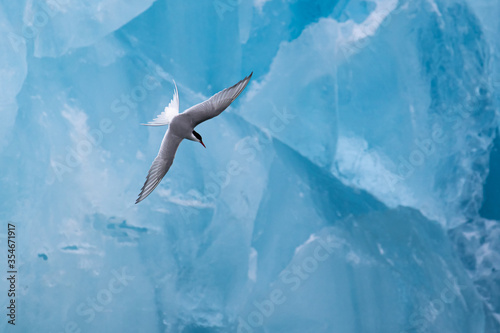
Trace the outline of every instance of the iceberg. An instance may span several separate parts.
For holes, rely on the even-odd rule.
[[[498,103],[499,72],[498,40],[500,4],[488,0],[256,1],[182,1],[42,0],[0,4],[0,74],[0,161],[1,165],[0,244],[7,251],[8,223],[15,225],[17,278],[15,329],[4,317],[0,331],[45,332],[288,332],[397,333],[432,332],[491,333],[500,331],[500,247]],[[220,117],[197,127],[208,149],[183,141],[172,167],[155,192],[137,206],[134,202],[166,129],[138,126],[153,119],[171,99],[175,77],[183,111],[253,71],[255,76],[243,94]],[[6,310],[11,298],[2,291],[1,306]],[[0,288],[5,292],[10,286],[4,278]]]

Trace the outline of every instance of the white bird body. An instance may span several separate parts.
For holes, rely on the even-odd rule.
[[[182,140],[186,139],[200,143],[205,147],[201,137],[194,129],[199,124],[218,115],[228,107],[239,95],[244,90],[252,76],[253,73],[248,76],[230,88],[225,89],[203,102],[194,106],[179,114],[179,99],[177,87],[174,80],[175,89],[173,97],[171,101],[161,114],[156,117],[152,122],[143,125],[152,126],[158,126],[169,125],[161,144],[159,152],[152,165],[148,173],[145,184],[142,188],[138,198],[136,204],[143,200],[156,188],[170,168],[172,164],[177,150]]]

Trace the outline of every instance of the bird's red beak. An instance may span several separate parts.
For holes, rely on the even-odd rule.
[[[206,147],[202,141],[199,142],[202,144],[206,149]]]

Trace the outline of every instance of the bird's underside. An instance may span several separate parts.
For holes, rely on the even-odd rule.
[[[177,86],[175,85],[174,95],[171,101],[164,111],[152,121],[143,125],[152,126],[158,126],[169,125],[161,144],[159,152],[152,165],[148,173],[146,180],[136,201],[136,204],[145,199],[159,184],[168,171],[172,164],[179,145],[183,139],[199,142],[204,145],[200,135],[193,129],[201,123],[217,116],[225,110],[241,93],[245,88],[251,78],[253,73],[251,74],[233,86],[223,90],[202,103],[196,105],[179,114],[179,98]]]

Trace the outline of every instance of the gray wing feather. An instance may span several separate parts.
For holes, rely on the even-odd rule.
[[[152,164],[138,198],[136,204],[140,202],[146,198],[159,184],[168,171],[172,164],[178,147],[182,139],[174,134],[168,129],[164,137],[158,155]]]
[[[193,127],[194,127],[203,122],[217,116],[227,108],[241,93],[245,88],[253,75],[253,71],[251,74],[231,87],[223,90],[213,96],[209,99],[190,108],[178,116],[183,117],[190,117]]]

